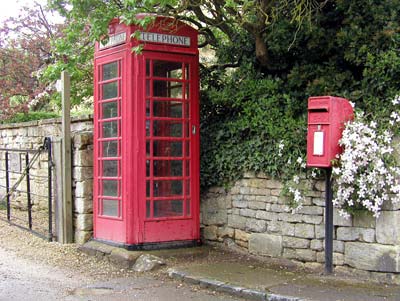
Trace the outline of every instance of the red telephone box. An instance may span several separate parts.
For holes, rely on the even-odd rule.
[[[307,146],[307,166],[312,167],[331,167],[331,161],[335,159],[337,154],[340,154],[342,150],[339,145],[339,141],[342,135],[343,128],[345,123],[353,118],[353,109],[349,101],[343,98],[328,96],[320,96],[318,97],[310,97],[308,100],[308,123]]]
[[[170,18],[156,17],[153,23],[145,30],[137,26],[127,26],[114,19],[109,25],[109,41],[105,44],[97,43],[95,50],[95,65],[94,94],[95,104],[94,121],[94,239],[123,246],[129,249],[139,249],[189,245],[197,244],[200,238],[199,215],[199,62],[197,43],[197,31],[184,23]],[[133,52],[132,48],[140,45],[143,49],[139,54]]]

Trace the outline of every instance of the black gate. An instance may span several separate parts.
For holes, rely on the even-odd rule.
[[[0,219],[6,220],[10,223],[17,226],[30,231],[35,234],[50,241],[53,241],[53,173],[52,150],[51,139],[46,137],[41,146],[36,149],[16,149],[0,148]]]

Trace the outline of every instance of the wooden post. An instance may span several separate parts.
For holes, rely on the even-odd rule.
[[[62,205],[62,230],[63,234],[61,243],[72,243],[74,238],[73,233],[72,194],[72,163],[71,140],[71,132],[70,123],[71,125],[70,110],[71,106],[70,99],[70,75],[64,70],[61,75],[61,84],[62,106],[62,165]]]

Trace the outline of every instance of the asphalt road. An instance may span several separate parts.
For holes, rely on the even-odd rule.
[[[22,257],[0,247],[0,301],[17,300],[33,301],[48,300],[105,300],[109,301],[120,300],[163,300],[167,301],[194,300],[241,300],[227,295],[218,294],[177,282],[168,280],[156,279],[146,274],[136,275],[132,277],[126,277],[100,280],[85,276],[80,273],[69,270],[65,271],[61,268],[51,266]]]

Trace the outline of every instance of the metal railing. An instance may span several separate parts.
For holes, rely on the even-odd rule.
[[[0,148],[0,152],[4,152],[4,169],[0,169],[4,177],[0,177],[0,187],[5,193],[0,199],[0,218],[18,227],[28,230],[37,235],[50,241],[53,240],[53,174],[52,148],[51,139],[47,136],[41,146],[37,149],[22,149]],[[14,156],[17,160],[12,161],[10,156]],[[43,167],[43,162],[48,163]]]

